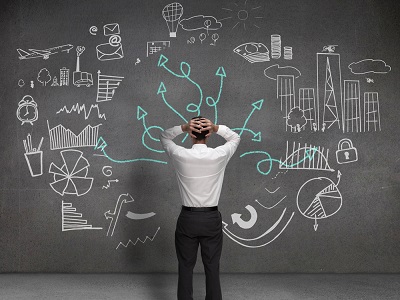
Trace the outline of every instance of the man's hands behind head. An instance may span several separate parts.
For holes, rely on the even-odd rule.
[[[182,130],[189,133],[191,137],[196,138],[196,136],[191,132],[195,132],[200,133],[208,130],[208,134],[206,134],[206,137],[208,137],[213,133],[218,131],[218,125],[213,124],[209,119],[203,118],[198,118],[196,119],[192,119],[186,124],[182,125]]]

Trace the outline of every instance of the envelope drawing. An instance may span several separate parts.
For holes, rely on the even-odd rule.
[[[96,45],[97,58],[101,61],[109,60],[120,59],[124,57],[122,46],[122,44],[117,44],[119,45],[114,46],[109,43],[104,43],[106,44],[101,44],[97,46]]]
[[[117,23],[110,23],[112,24],[107,24],[103,26],[104,34],[104,36],[108,36],[118,34],[120,34],[119,24]]]

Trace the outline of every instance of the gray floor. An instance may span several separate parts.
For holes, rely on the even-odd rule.
[[[175,295],[177,279],[177,274],[0,274],[0,299],[4,300],[23,299],[70,299],[79,300],[94,299],[98,300],[105,299],[164,300],[176,299]],[[320,300],[325,299],[369,299],[373,300],[388,299],[400,299],[400,275],[374,275],[352,274],[348,275],[330,274],[319,275],[297,274],[223,274],[221,277],[224,299],[229,300],[239,300],[243,299],[250,300],[316,299]],[[194,299],[204,299],[204,275],[196,274],[194,278]]]

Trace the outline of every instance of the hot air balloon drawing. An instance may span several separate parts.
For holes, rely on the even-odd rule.
[[[179,3],[176,2],[166,5],[162,11],[163,18],[164,18],[167,24],[170,33],[170,37],[176,37],[176,32],[179,25],[179,21],[181,17],[183,14],[183,6]]]

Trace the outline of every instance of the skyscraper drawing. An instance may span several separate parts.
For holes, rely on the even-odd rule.
[[[362,124],[361,116],[360,93],[360,85],[359,80],[344,80],[344,88],[343,99],[344,99],[342,108],[343,122],[343,132],[361,132],[362,130],[361,124]]]
[[[61,70],[60,68],[60,84],[58,85],[63,86],[69,86],[69,69],[66,69],[64,66]]]
[[[316,101],[315,97],[314,88],[300,88],[299,91],[299,108],[304,111],[304,115],[310,127],[310,130],[316,130],[318,122],[317,118]]]
[[[295,103],[295,95],[294,80],[294,76],[292,75],[278,75],[277,78],[277,99],[279,99],[281,103],[281,109],[285,114],[284,118],[286,119],[288,115],[292,108],[296,106]],[[286,127],[286,131],[288,130],[288,126],[285,121]]]
[[[378,93],[376,92],[364,92],[364,132],[381,130],[380,120],[379,101]]]
[[[317,124],[317,129],[323,128],[327,129],[336,124],[340,129],[340,119],[338,113],[338,104],[343,105],[342,100],[341,69],[340,64],[340,54],[336,53],[317,53],[317,116],[318,114],[317,120],[322,120],[322,124]],[[322,118],[319,117],[322,112]]]

